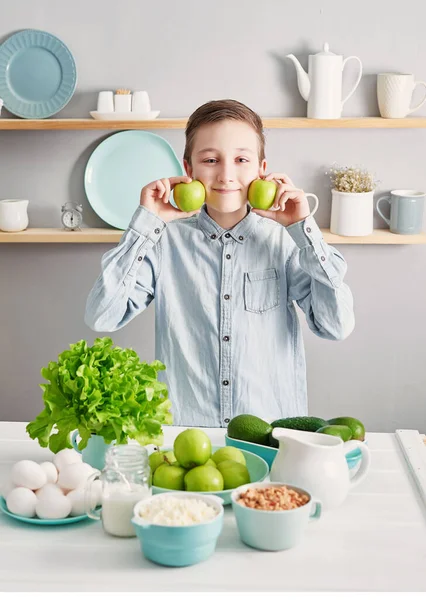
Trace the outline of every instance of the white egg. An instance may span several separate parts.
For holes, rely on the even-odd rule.
[[[36,513],[37,498],[34,492],[27,488],[21,487],[17,487],[10,491],[6,498],[6,504],[9,511],[15,514],[26,517],[34,517]]]
[[[44,495],[47,494],[51,495],[54,494],[64,495],[64,493],[62,489],[56,484],[52,483],[47,483],[41,488],[35,492],[35,493],[38,499],[39,498]]]
[[[24,487],[33,490],[37,490],[47,483],[47,478],[46,474],[39,464],[30,460],[23,460],[16,463],[12,468],[10,477],[13,484],[17,486]]]
[[[60,519],[65,518],[70,514],[72,505],[70,499],[66,496],[59,494],[45,494],[40,497],[36,505],[36,513],[39,518],[44,519]]]
[[[47,461],[40,463],[40,466],[46,474],[48,483],[56,483],[58,478],[58,472],[53,462]]]
[[[65,466],[59,473],[58,484],[63,490],[73,490],[80,486],[84,485],[87,479],[94,471],[92,467],[86,463],[76,463]]]
[[[82,462],[82,455],[73,449],[65,448],[57,453],[53,458],[53,462],[58,471],[61,471],[61,469],[68,465]]]

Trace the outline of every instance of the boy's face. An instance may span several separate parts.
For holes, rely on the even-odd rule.
[[[197,131],[194,141],[191,166],[185,161],[185,168],[189,176],[202,182],[206,190],[206,205],[220,213],[231,213],[239,210],[247,205],[248,187],[252,181],[265,174],[266,160],[259,164],[259,144],[257,135],[254,129],[247,123],[233,120],[224,120],[217,123],[204,125]]]

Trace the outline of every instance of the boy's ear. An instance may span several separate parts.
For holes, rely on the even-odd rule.
[[[259,173],[261,177],[264,177],[266,173],[267,163],[266,159],[264,159],[261,164],[260,166]]]
[[[183,164],[184,162],[184,167],[187,175],[192,178],[192,167],[191,167],[186,159],[184,159]]]

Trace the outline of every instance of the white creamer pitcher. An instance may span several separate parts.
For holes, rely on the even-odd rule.
[[[28,226],[29,223],[27,210],[29,202],[28,200],[14,199],[6,199],[0,201],[0,230],[7,232],[15,232],[25,230]]]
[[[314,433],[283,428],[274,428],[272,434],[279,442],[279,450],[271,468],[270,477],[271,481],[289,484],[305,489],[321,501],[325,510],[337,507],[345,500],[350,488],[358,484],[366,476],[370,462],[370,453],[366,445],[362,442],[354,440],[344,443],[339,437],[320,433]],[[345,455],[358,447],[362,454],[362,460],[358,471],[351,479]]]

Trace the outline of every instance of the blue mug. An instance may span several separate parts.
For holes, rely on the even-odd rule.
[[[84,462],[96,469],[101,470],[105,467],[105,456],[108,448],[116,442],[112,442],[109,444],[105,443],[103,436],[92,435],[88,442],[87,446],[82,450],[79,449],[77,443],[78,432],[76,429],[72,436],[72,444],[75,450],[81,454]]]
[[[377,210],[380,215],[390,227],[390,232],[398,234],[417,234],[422,233],[425,192],[414,190],[393,190],[390,193],[379,198],[376,205]],[[379,206],[381,202],[388,202],[390,206],[390,218],[387,218],[382,212]]]

